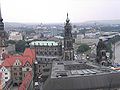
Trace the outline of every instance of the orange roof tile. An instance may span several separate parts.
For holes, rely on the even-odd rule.
[[[32,65],[33,64],[33,60],[35,60],[35,49],[26,48],[23,54],[24,55],[9,55],[9,57],[5,58],[4,62],[1,64],[2,66],[9,67],[13,66],[13,65],[17,58],[18,59],[19,59],[22,64],[23,67],[26,63],[27,62],[28,62]]]
[[[35,59],[35,49],[26,48],[23,54],[24,56],[28,56],[32,58],[33,59]]]
[[[32,72],[30,71],[28,72],[27,73],[25,77],[22,82],[22,83],[18,89],[19,90],[26,90],[27,86],[29,86],[30,82],[32,78]]]
[[[2,66],[9,67],[13,66],[13,65],[17,58],[18,59],[22,62],[22,56],[20,55],[16,55],[14,56],[15,55],[11,56],[5,59],[3,63],[2,62]]]

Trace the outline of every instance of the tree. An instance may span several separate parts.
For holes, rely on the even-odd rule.
[[[77,52],[78,53],[83,53],[91,49],[90,48],[87,44],[82,44],[78,47]]]
[[[19,53],[24,52],[26,45],[25,47],[26,43],[24,40],[20,40],[16,42],[15,47],[17,53]]]

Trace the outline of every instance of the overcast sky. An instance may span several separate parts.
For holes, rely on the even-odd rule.
[[[120,19],[120,0],[0,0],[1,2],[2,16],[4,20],[4,21],[11,22],[19,22],[42,23],[60,23],[58,22],[62,23],[65,22],[66,16],[67,11],[69,13],[69,17],[71,20],[71,22],[82,22],[92,20],[107,20]]]

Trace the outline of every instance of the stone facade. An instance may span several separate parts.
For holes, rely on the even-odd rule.
[[[73,39],[71,31],[72,31],[72,27],[70,23],[68,22],[70,21],[68,17],[68,13],[67,16],[66,23],[64,29],[65,29],[64,34],[64,59],[65,61],[69,61],[74,60],[74,54],[73,43]]]
[[[44,82],[46,80],[50,73],[51,67],[53,61],[57,61],[62,60],[62,46],[61,42],[51,41],[32,41],[30,44],[30,48],[35,48],[36,54],[36,59],[37,65],[36,63],[34,67],[35,71],[35,76],[36,76],[34,80],[37,81],[42,81]],[[41,78],[42,76],[42,80]]]
[[[11,72],[12,76],[12,79],[14,84],[16,85],[20,85],[22,82],[22,69],[21,65],[22,65],[21,61],[18,59],[17,58],[11,69],[12,73]]]

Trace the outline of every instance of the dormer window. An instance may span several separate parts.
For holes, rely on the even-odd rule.
[[[29,68],[25,69],[28,71],[29,71]]]
[[[29,66],[28,62],[27,65],[28,66]]]

